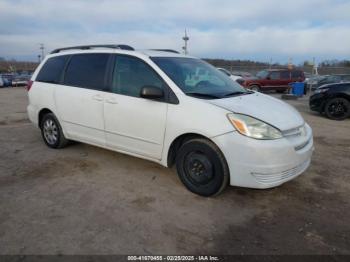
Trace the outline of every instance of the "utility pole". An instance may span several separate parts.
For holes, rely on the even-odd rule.
[[[45,59],[44,58],[44,48],[45,50],[44,45],[43,43],[38,44],[40,45],[39,49],[41,50],[41,60]]]
[[[288,69],[291,70],[293,69],[293,61],[291,57],[288,59]]]
[[[312,76],[317,75],[318,75],[318,69],[316,64],[316,60],[314,56],[312,62]],[[311,81],[311,84],[309,86],[309,92],[311,96],[311,91],[313,86],[311,85],[313,85],[313,81]]]
[[[313,70],[312,74],[318,75],[318,66],[317,66],[315,57],[313,57]]]
[[[185,44],[184,44],[183,48],[185,56],[186,55],[188,54],[188,46],[187,42],[189,41],[189,37],[187,36],[187,32],[185,28],[185,36],[181,39],[183,39]]]

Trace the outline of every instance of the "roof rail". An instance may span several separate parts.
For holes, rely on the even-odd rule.
[[[118,49],[134,51],[135,49],[132,47],[128,45],[121,44],[119,45],[88,45],[74,46],[70,47],[60,48],[54,50],[49,54],[53,54],[58,53],[62,51],[74,49],[78,49],[85,50],[95,48],[107,48]]]
[[[179,54],[179,52],[175,50],[169,49],[149,49],[155,51],[159,51],[168,52],[175,53]]]

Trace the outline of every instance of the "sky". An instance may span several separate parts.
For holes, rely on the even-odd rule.
[[[44,44],[46,53],[56,48],[73,45],[90,44],[128,44],[137,49],[160,48],[169,48],[181,51],[183,44],[182,38],[186,27],[189,37],[189,55],[207,58],[242,59],[269,62],[287,63],[290,57],[295,64],[315,57],[318,62],[327,59],[350,59],[350,0],[179,0],[62,0],[58,1],[44,0],[0,0],[0,57],[11,58],[36,62],[40,43]]]

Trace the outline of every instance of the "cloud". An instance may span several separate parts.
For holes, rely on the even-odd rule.
[[[262,59],[273,57],[277,60],[290,56],[308,59],[313,56],[328,58],[350,58],[350,1],[338,0],[301,0],[287,1],[269,0],[243,1],[215,0],[159,1],[153,0],[143,1],[139,0],[117,1],[98,0],[82,1],[65,0],[57,1],[31,0],[26,1],[20,0],[14,1],[2,0],[0,4],[0,56],[12,57],[28,56],[37,57],[39,43],[45,43],[48,50],[63,46],[93,43],[128,43],[138,48],[168,48],[181,49],[182,43],[181,38],[184,28],[188,28],[190,35],[190,50],[192,54],[202,57],[214,57]]]

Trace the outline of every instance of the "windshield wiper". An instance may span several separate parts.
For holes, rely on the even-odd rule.
[[[184,93],[187,95],[196,97],[211,98],[216,99],[221,97],[213,94],[202,93],[192,92],[186,92],[188,93]]]
[[[238,91],[234,92],[228,93],[222,96],[226,97],[235,96],[248,94],[252,94],[254,92],[250,91]]]

